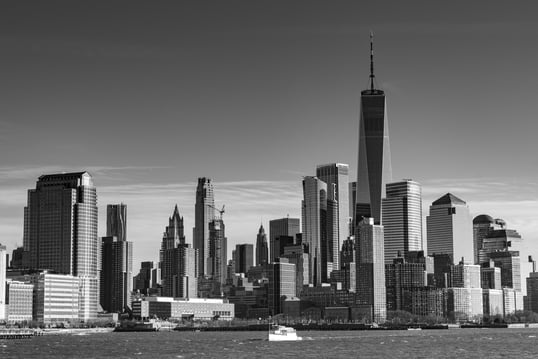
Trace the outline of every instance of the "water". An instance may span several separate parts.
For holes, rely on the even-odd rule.
[[[268,342],[266,332],[198,332],[116,333],[108,333],[81,335],[51,335],[22,340],[0,340],[0,358],[134,358],[305,358],[493,358],[538,358],[538,329],[453,329],[448,330],[396,331],[325,331],[297,332],[305,340],[298,342]]]

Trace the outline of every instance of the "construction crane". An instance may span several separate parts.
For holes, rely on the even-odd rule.
[[[222,209],[219,210],[218,208],[210,204],[205,204],[209,207],[212,208],[218,212],[219,212],[219,219],[222,220],[222,216],[225,212],[225,205],[222,206]]]

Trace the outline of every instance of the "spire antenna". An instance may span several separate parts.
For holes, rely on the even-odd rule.
[[[373,58],[374,54],[373,49],[373,31],[370,31],[370,76],[370,89],[373,93],[374,89],[374,77],[375,79],[374,70],[374,62]]]

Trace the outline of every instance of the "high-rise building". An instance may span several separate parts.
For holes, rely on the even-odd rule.
[[[6,246],[0,244],[0,321],[6,320],[6,277],[7,259],[7,255]]]
[[[374,218],[365,218],[358,224],[357,231],[358,236],[356,240],[357,252],[356,279],[357,301],[359,306],[367,308],[370,315],[370,320],[377,322],[384,322],[386,317],[385,257],[384,256],[384,241],[383,226],[374,224]]]
[[[132,258],[133,246],[132,242],[127,241],[126,230],[127,209],[125,204],[107,205],[107,236],[102,238],[101,249],[100,303],[104,310],[110,312],[122,312],[131,306],[131,295],[133,282],[132,265]]]
[[[221,285],[226,283],[227,268],[227,238],[225,235],[225,226],[222,219],[215,219],[209,223],[209,270],[207,275],[215,281],[219,282]]]
[[[272,262],[281,255],[276,247],[275,249],[275,241],[278,237],[283,236],[287,236],[294,237],[301,232],[300,225],[300,219],[296,218],[291,218],[287,217],[287,218],[276,219],[269,222],[269,235],[270,257],[270,262]]]
[[[268,252],[268,248],[267,237],[264,230],[263,225],[260,225],[259,231],[257,235],[256,244],[256,265],[258,266],[268,264],[268,259],[269,257]]]
[[[198,179],[198,183],[196,192],[195,215],[195,226],[193,230],[193,246],[198,252],[198,276],[207,276],[210,265],[209,260],[209,225],[211,221],[213,221],[215,215],[214,198],[213,187],[211,179],[203,177]]]
[[[333,164],[318,165],[316,171],[316,176],[322,181],[326,183],[329,190],[332,184],[334,187],[334,199],[337,204],[337,208],[335,216],[338,223],[337,228],[338,232],[335,238],[329,244],[331,255],[328,260],[333,263],[333,270],[340,269],[340,250],[342,242],[349,236],[349,222],[350,218],[349,213],[349,165],[340,163],[331,163]]]
[[[353,182],[349,182],[348,188],[349,194],[349,212],[350,222],[348,225],[348,236],[354,236],[355,234],[355,213],[357,194],[357,183],[358,182],[354,181]]]
[[[28,190],[28,202],[25,213],[24,238],[23,242],[27,266],[32,269],[46,269],[54,271],[60,274],[72,275],[80,278],[79,319],[85,321],[97,318],[99,299],[98,249],[99,245],[97,231],[98,217],[96,188],[88,171],[87,172],[65,173],[40,176],[35,189]]]
[[[538,314],[538,272],[531,272],[526,279],[527,295],[527,310],[532,311]]]
[[[305,176],[303,180],[303,195],[302,208],[303,224],[302,241],[308,247],[310,271],[309,283],[318,286],[323,283],[327,283],[332,269],[332,262],[329,261],[329,238],[333,234],[337,233],[337,221],[334,221],[334,212],[337,208],[336,203],[327,196],[327,185],[316,177],[310,176]]]
[[[278,258],[278,260],[269,265],[268,276],[268,306],[272,314],[275,315],[282,312],[282,303],[284,299],[291,298],[296,296],[296,273],[295,264],[289,263],[288,258]]]
[[[253,244],[237,244],[235,252],[235,273],[247,273],[249,269],[253,266]]]
[[[12,255],[10,267],[14,269],[24,268],[23,267],[23,259],[24,247],[18,247],[12,251]]]
[[[160,260],[162,287],[162,295],[168,297],[197,298],[197,255],[196,250],[188,245],[185,241],[183,220],[176,205],[173,213],[169,220],[169,224],[166,228],[162,240],[160,254]]]
[[[519,251],[507,251],[499,251],[493,252],[489,254],[489,258],[495,263],[495,266],[501,268],[501,286],[504,288],[512,288],[518,291],[521,291],[521,264],[520,255]]]
[[[141,263],[141,267],[138,274],[134,277],[134,287],[133,287],[135,291],[140,291],[141,294],[148,295],[149,293],[149,289],[154,287],[155,283],[152,277],[152,272],[155,268],[155,263],[152,261],[145,261]]]
[[[364,217],[372,217],[377,225],[381,223],[381,201],[385,196],[385,186],[392,181],[392,174],[388,126],[385,95],[383,91],[375,88],[374,81],[373,42],[372,34],[370,40],[370,88],[361,92],[359,132],[357,184],[357,195],[355,213],[355,225]]]
[[[382,201],[382,221],[384,228],[385,264],[391,264],[393,259],[397,257],[399,252],[403,257],[410,251],[418,251],[422,249],[422,208],[421,187],[419,183],[411,180],[403,180],[398,182],[388,183],[386,186],[386,197]]]
[[[472,263],[473,243],[473,228],[468,206],[463,200],[447,192],[447,194],[434,201],[430,207],[430,213],[427,217],[427,245],[428,255],[448,254],[455,265],[464,257],[467,263]]]
[[[84,290],[81,285],[83,285],[82,279],[74,276],[55,274],[44,272],[38,275],[35,291],[34,319],[41,323],[66,322],[77,322],[80,318],[80,299],[84,299],[79,293]]]
[[[477,216],[473,219],[473,244],[474,264],[478,264],[482,263],[479,259],[479,254],[482,249],[483,245],[483,241],[488,235],[492,231],[498,229],[502,229],[499,223],[490,216],[485,214]]]

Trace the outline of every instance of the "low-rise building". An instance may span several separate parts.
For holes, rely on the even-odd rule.
[[[6,297],[7,301],[6,319],[8,323],[20,323],[26,321],[31,321],[33,318],[33,296],[34,284],[8,280],[6,284]]]
[[[39,322],[46,323],[69,321],[79,321],[79,304],[80,278],[69,275],[52,274],[44,272],[38,276],[35,292],[34,319]]]
[[[235,315],[235,306],[224,299],[213,299],[201,298],[181,299],[169,297],[146,297],[132,302],[133,316],[140,318],[144,318],[177,319],[208,320],[232,320]]]

